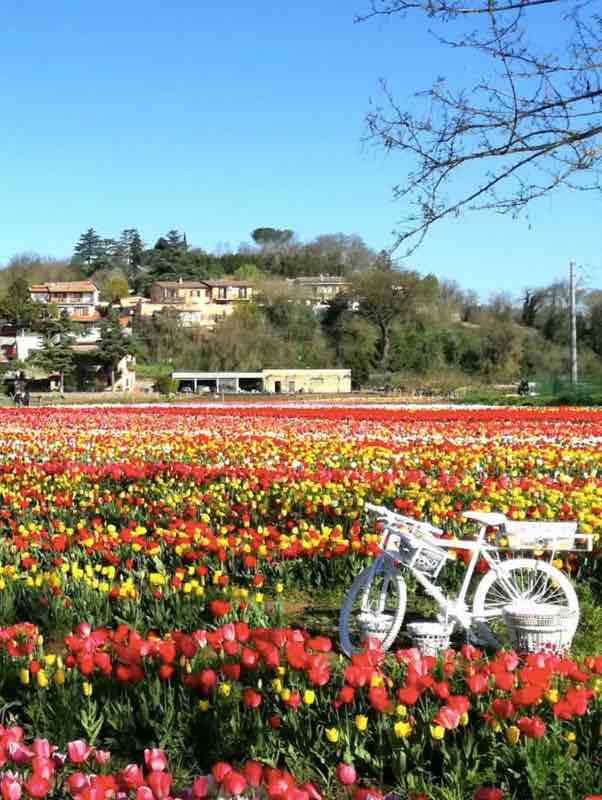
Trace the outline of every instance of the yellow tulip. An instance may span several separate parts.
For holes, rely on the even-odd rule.
[[[445,735],[445,728],[439,725],[431,725],[430,728],[431,735],[434,740],[442,740]],[[400,724],[405,724],[404,722]],[[399,724],[401,723],[396,723]]]
[[[508,743],[514,745],[519,741],[521,733],[519,727],[512,725],[507,728],[506,733],[506,739]]]
[[[394,733],[397,738],[405,738],[409,737],[412,731],[412,726],[407,722],[400,720],[394,724]],[[440,726],[431,726],[431,735],[436,739],[442,739],[446,730]]]
[[[48,684],[48,678],[44,670],[42,669],[37,672],[36,676],[37,684],[40,688],[45,688]]]
[[[358,714],[355,718],[355,724],[358,731],[363,732],[367,729],[368,721],[368,717],[364,715]]]
[[[339,739],[339,731],[334,727],[332,728],[328,728],[325,730],[326,736],[329,742],[333,743],[337,743]]]

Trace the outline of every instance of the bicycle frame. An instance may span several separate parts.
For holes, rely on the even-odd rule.
[[[392,553],[382,550],[382,557],[392,562],[398,570],[406,569],[412,574],[428,595],[435,600],[447,619],[456,620],[466,631],[471,627],[474,617],[473,613],[469,610],[466,598],[478,561],[481,556],[486,560],[490,568],[503,577],[497,548],[484,542],[487,526],[482,525],[475,541],[455,540],[442,539],[437,541],[437,546],[446,549],[465,549],[473,551],[465,572],[461,587],[457,595],[453,597],[446,595],[437,584],[426,575],[412,566],[402,565],[397,561]],[[380,542],[385,543],[391,534],[399,536],[401,532],[397,528],[385,523],[383,536]],[[439,572],[433,577],[436,581]]]

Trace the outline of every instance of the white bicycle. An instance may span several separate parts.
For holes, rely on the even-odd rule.
[[[440,538],[443,532],[430,524],[397,514],[384,507],[366,504],[365,509],[375,515],[383,528],[378,555],[356,578],[345,598],[339,617],[340,645],[347,656],[359,651],[368,637],[375,635],[380,640],[383,651],[389,649],[399,633],[406,612],[407,590],[402,571],[407,569],[439,607],[438,619],[464,630],[471,641],[494,647],[500,647],[503,627],[502,616],[504,607],[519,601],[553,604],[565,608],[577,627],[579,615],[579,605],[576,593],[568,577],[546,560],[523,557],[500,558],[504,551],[537,550],[553,554],[560,550],[592,550],[593,536],[577,533],[577,522],[516,522],[499,513],[468,511],[463,516],[479,524],[480,530],[475,540]],[[463,549],[472,551],[460,590],[456,596],[447,596],[436,581],[444,565],[450,558],[449,549]],[[468,601],[469,589],[480,557],[486,561],[489,569],[476,585],[470,607]],[[496,528],[496,545],[486,541],[486,531]]]

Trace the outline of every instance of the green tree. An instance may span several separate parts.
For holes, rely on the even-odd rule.
[[[135,229],[132,229],[132,235],[130,240],[129,249],[128,275],[134,284],[136,289],[143,262],[144,244],[139,232]]]
[[[73,341],[76,328],[66,312],[63,312],[60,317],[46,320],[43,329],[43,339],[42,348],[31,355],[28,360],[32,365],[41,369],[49,374],[59,373],[60,393],[64,394],[64,375],[74,370],[74,360]]]
[[[80,237],[74,248],[74,253],[86,266],[86,270],[88,274],[92,274],[98,261],[106,254],[103,245],[103,241],[94,228],[90,228],[83,234]]]
[[[423,279],[417,272],[396,270],[386,264],[381,268],[372,269],[355,276],[354,288],[359,304],[359,313],[377,326],[380,336],[378,351],[378,364],[381,369],[386,369],[391,343],[391,335],[392,327],[396,320],[400,321],[410,319],[416,316],[422,303],[428,302],[437,288],[437,282],[430,275]]]
[[[177,230],[173,229],[168,231],[165,238],[169,247],[173,249],[184,249],[184,237]]]
[[[282,246],[289,243],[294,236],[294,231],[289,229],[279,229],[268,227],[258,228],[252,231],[251,236],[256,245],[263,247],[272,246]]]
[[[100,338],[97,344],[99,355],[99,359],[110,375],[111,388],[114,389],[115,383],[115,371],[119,362],[130,351],[130,347],[120,323],[119,316],[116,310],[111,309],[106,317],[101,321],[100,328]]]
[[[349,306],[350,302],[349,297],[344,293],[340,293],[327,303],[327,307],[321,317],[321,321],[322,329],[334,348],[336,364],[340,366],[343,360],[343,345],[346,332],[346,323],[350,316]]]
[[[129,286],[127,278],[122,269],[114,268],[96,276],[96,281],[99,288],[102,299],[111,302],[117,302],[120,298],[128,296],[129,291]]]
[[[10,285],[0,300],[0,315],[17,328],[17,332],[21,333],[27,329],[33,329],[50,311],[48,306],[31,301],[29,287],[24,277],[18,276]]]

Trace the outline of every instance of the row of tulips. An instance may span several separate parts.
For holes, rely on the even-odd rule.
[[[210,773],[194,777],[188,786],[175,789],[165,753],[159,749],[144,749],[144,764],[130,763],[114,772],[110,771],[111,753],[91,746],[83,740],[68,741],[64,753],[46,739],[36,738],[29,743],[24,740],[24,730],[20,726],[0,727],[0,761],[4,770],[0,774],[0,790],[3,800],[18,800],[22,798],[70,798],[77,800],[169,800],[176,797],[191,800],[206,798],[269,798],[273,800],[321,800],[322,796],[313,783],[298,783],[291,773],[248,760],[237,769],[225,762],[216,763]],[[342,784],[348,786],[356,781],[352,766],[341,764],[337,772]],[[378,800],[381,796],[377,791],[357,788],[353,797],[360,799],[371,797]]]
[[[125,626],[96,629],[82,623],[63,643],[46,651],[34,626],[11,626],[0,633],[3,650],[3,697],[22,703],[25,696],[37,730],[49,723],[46,735],[59,738],[61,729],[82,734],[80,721],[91,707],[99,720],[97,736],[109,736],[112,730],[128,731],[132,741],[160,735],[159,726],[137,731],[131,704],[155,701],[153,708],[137,706],[146,727],[151,726],[154,707],[168,707],[182,737],[212,737],[220,751],[191,747],[190,756],[202,763],[207,754],[232,758],[243,751],[270,760],[289,753],[293,767],[302,757],[310,730],[319,759],[332,772],[339,762],[354,759],[364,773],[411,788],[411,782],[429,763],[428,778],[444,777],[450,754],[470,743],[474,758],[492,749],[489,765],[492,780],[499,779],[499,759],[512,758],[523,764],[553,745],[568,762],[588,764],[580,770],[587,791],[602,774],[602,656],[589,656],[581,662],[548,654],[530,655],[524,661],[513,652],[502,652],[491,659],[467,644],[458,652],[448,650],[438,659],[422,656],[414,649],[399,650],[391,661],[374,645],[348,662],[333,656],[331,640],[296,629],[251,627],[245,623],[227,623],[214,630],[174,631],[168,636],[143,635]],[[45,719],[45,707],[62,708],[59,729]],[[101,712],[102,708],[112,708],[113,720]]]

